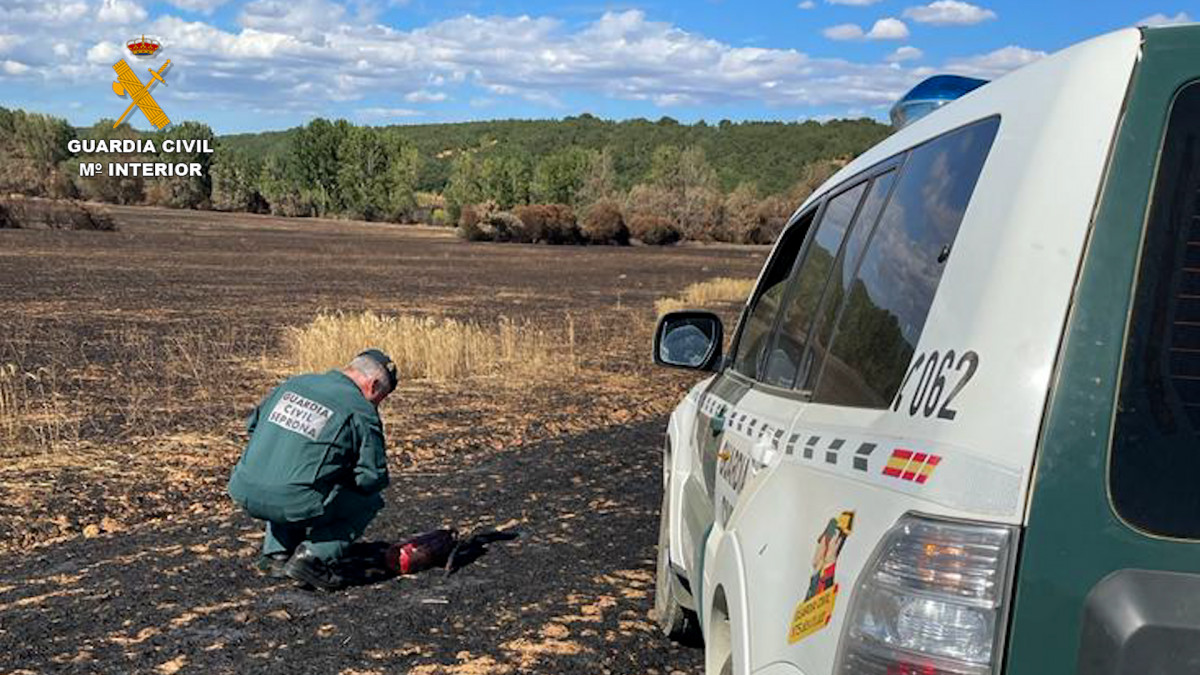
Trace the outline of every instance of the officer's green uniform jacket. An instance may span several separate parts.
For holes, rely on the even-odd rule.
[[[353,381],[339,370],[325,373],[296,376],[279,385],[250,415],[247,423],[250,441],[233,472],[227,489],[233,499],[255,517],[281,523],[298,522],[319,517],[340,491],[349,489],[365,495],[379,494],[389,483],[382,423],[375,407],[366,399]]]

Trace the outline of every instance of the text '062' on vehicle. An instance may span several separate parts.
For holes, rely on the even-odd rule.
[[[704,639],[708,674],[814,675],[1157,674],[1200,672],[1200,313],[1200,25],[1121,31],[1082,43],[990,83],[969,83],[963,96],[941,107],[910,97],[896,108],[903,128],[846,166],[797,210],[766,263],[726,349],[720,318],[704,311],[676,312],[661,317],[653,345],[656,363],[713,373],[691,390],[671,415],[664,451],[664,489],[656,595],[659,624],[677,639]]]

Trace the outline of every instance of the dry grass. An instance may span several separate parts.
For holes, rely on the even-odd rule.
[[[36,372],[26,372],[11,364],[0,364],[0,439],[6,447],[28,445],[41,450],[50,450],[67,443],[77,441],[80,435],[78,419],[67,411],[59,392],[58,378],[54,372],[43,368]]]
[[[361,313],[328,313],[319,315],[305,327],[289,328],[284,340],[293,365],[305,371],[319,371],[342,366],[366,347],[380,348],[396,361],[401,379],[444,381],[480,376],[500,376],[508,380],[525,381],[540,374],[573,371],[576,366],[574,322],[569,316],[561,332],[547,330],[528,322],[519,322],[503,317],[493,326],[483,326],[477,323],[427,317],[385,316],[368,311]]]
[[[713,305],[734,302],[744,302],[754,288],[755,279],[743,279],[722,277],[689,285],[679,296],[663,298],[655,302],[656,313],[660,316],[668,312],[682,309],[711,307]]]

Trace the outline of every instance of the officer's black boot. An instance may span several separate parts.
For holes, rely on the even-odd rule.
[[[335,570],[333,565],[324,561],[315,555],[305,544],[301,544],[284,567],[284,574],[292,579],[312,586],[327,592],[337,590],[343,587],[345,581]]]
[[[260,573],[272,578],[281,579],[289,578],[284,569],[291,556],[288,553],[282,552],[259,556],[256,567]]]

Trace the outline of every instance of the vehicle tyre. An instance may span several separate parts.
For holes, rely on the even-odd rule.
[[[664,634],[673,641],[688,646],[701,646],[703,642],[698,618],[694,612],[680,605],[676,595],[676,587],[678,583],[670,566],[669,555],[669,500],[665,488],[660,518],[660,529],[657,554],[655,600],[655,612],[657,623]]]

